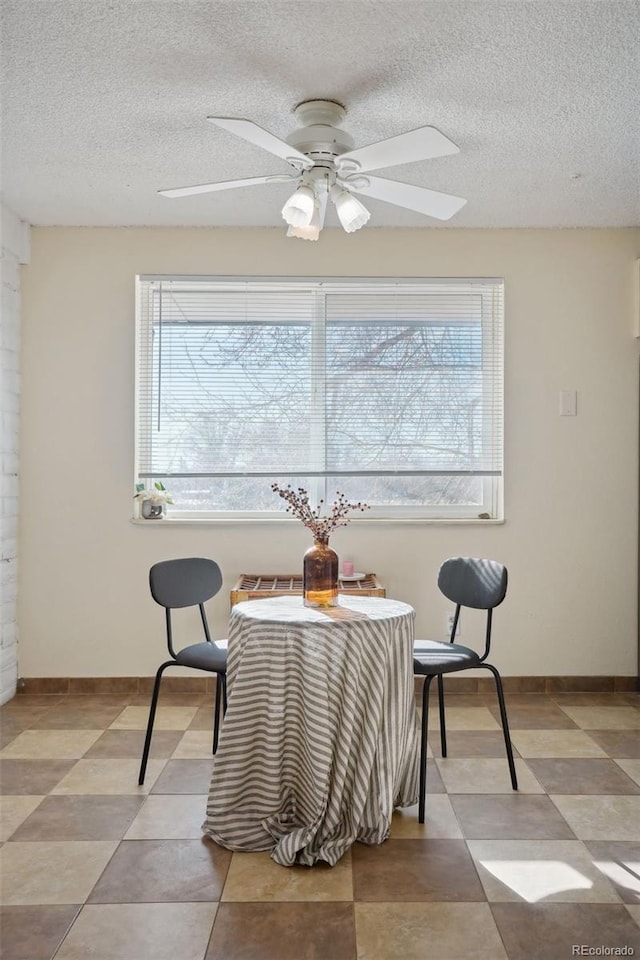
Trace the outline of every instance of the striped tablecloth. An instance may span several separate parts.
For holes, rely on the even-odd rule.
[[[334,865],[354,842],[381,843],[388,837],[394,807],[417,803],[417,775],[419,739],[413,684],[414,611],[408,604],[388,599],[340,595],[339,606],[325,611],[304,607],[300,596],[248,601],[235,605],[231,614],[228,651],[228,707],[213,768],[204,832],[228,849],[245,851],[272,850],[272,858],[282,865],[312,864],[320,859]]]

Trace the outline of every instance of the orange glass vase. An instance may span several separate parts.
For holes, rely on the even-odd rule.
[[[338,605],[338,555],[328,544],[327,540],[316,540],[313,546],[306,551],[303,558],[303,601],[305,606],[314,607],[325,607]]]

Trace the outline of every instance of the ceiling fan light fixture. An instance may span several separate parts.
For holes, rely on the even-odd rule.
[[[316,204],[316,199],[314,190],[309,186],[302,183],[285,203],[282,209],[282,216],[289,226],[294,228],[307,227],[311,224]]]
[[[286,236],[305,240],[316,241],[318,240],[321,227],[319,206],[317,202],[314,205],[314,210],[311,221],[308,225],[296,227],[289,225]]]
[[[370,220],[370,213],[367,209],[360,201],[347,191],[336,185],[331,189],[330,196],[336,208],[337,213],[342,226],[347,233],[352,233],[364,226]]]
[[[320,229],[317,225],[309,224],[311,225],[300,227],[295,227],[289,226],[287,230],[287,237],[299,238],[304,240],[317,241],[319,237]]]

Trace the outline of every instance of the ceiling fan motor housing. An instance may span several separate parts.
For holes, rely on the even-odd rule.
[[[286,138],[286,142],[318,163],[326,162],[331,165],[337,156],[353,149],[354,143],[353,138],[338,126],[345,116],[345,108],[336,102],[323,100],[313,100],[301,103],[294,109],[294,113],[301,126],[295,130]]]

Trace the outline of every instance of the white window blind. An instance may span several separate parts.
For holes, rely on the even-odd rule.
[[[502,515],[502,366],[503,286],[498,280],[259,280],[139,277],[137,307],[136,480],[162,480],[176,500],[170,515],[257,515],[281,511],[281,501],[270,492],[273,480],[307,488],[315,499],[332,499],[337,489],[372,506],[371,516],[465,517]]]

